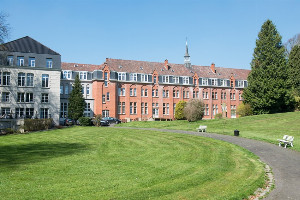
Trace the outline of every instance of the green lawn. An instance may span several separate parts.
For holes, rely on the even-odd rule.
[[[152,122],[148,121],[139,122],[135,122],[125,123],[117,126],[137,127],[154,128],[173,129],[195,131],[200,124],[208,126],[207,132],[223,134],[229,135],[233,135],[233,131],[237,128],[240,132],[240,136],[253,139],[266,141],[270,143],[278,144],[276,139],[280,139],[285,135],[291,135],[295,137],[294,141],[294,145],[293,149],[300,151],[300,112],[289,112],[291,113],[270,114],[251,116],[232,119],[205,120],[194,122],[187,122],[186,120],[170,121],[156,121]]]
[[[246,197],[258,188],[264,184],[264,171],[263,164],[259,162],[257,156],[237,146],[224,142],[202,137],[182,134],[135,130],[128,130],[98,127],[72,127],[72,128],[18,135],[0,136],[0,199],[113,199],[241,199]]]

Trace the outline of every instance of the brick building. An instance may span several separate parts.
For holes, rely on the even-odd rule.
[[[72,63],[62,63],[62,76],[61,93],[62,97],[61,108],[61,117],[65,116],[63,112],[67,110],[67,96],[63,96],[66,79],[65,75],[69,74],[68,92],[70,90],[70,86],[74,80],[75,74],[78,73],[84,87],[83,91],[87,104],[85,112],[85,116],[92,116],[95,114],[101,114],[105,116],[117,117],[125,121],[134,120],[174,119],[174,113],[176,104],[181,100],[187,101],[193,98],[203,99],[205,106],[205,119],[212,119],[218,113],[222,113],[229,118],[236,118],[236,107],[242,102],[242,94],[244,87],[247,87],[247,78],[250,70],[225,68],[217,67],[213,64],[210,66],[201,66],[191,65],[187,45],[184,60],[184,64],[170,64],[167,59],[163,63],[128,60],[112,59],[106,59],[105,63],[101,65],[88,65]]]

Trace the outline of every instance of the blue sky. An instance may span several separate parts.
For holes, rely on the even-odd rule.
[[[183,63],[183,58],[185,51],[185,39],[188,38],[189,50],[192,64],[199,65],[209,65],[213,62],[219,67],[226,67],[250,69],[250,64],[258,33],[264,21],[268,19],[272,20],[282,37],[283,44],[300,31],[300,1],[296,0],[209,0],[204,1],[188,0],[150,0],[108,0],[104,1],[88,0],[54,0],[50,1],[42,0],[0,0],[0,10],[9,14],[8,21],[11,27],[10,41],[27,35],[33,38],[60,53],[64,62],[74,62],[86,64],[100,64],[104,62],[106,57],[123,59],[162,62],[166,59],[171,63]]]

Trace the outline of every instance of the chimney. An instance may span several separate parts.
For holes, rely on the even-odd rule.
[[[164,63],[164,66],[166,70],[169,70],[170,66],[168,64],[168,60],[166,59]]]
[[[215,66],[215,64],[213,62],[211,65],[211,69],[213,73],[216,73]]]

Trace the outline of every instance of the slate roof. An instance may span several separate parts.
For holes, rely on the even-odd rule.
[[[87,71],[92,72],[96,70],[102,70],[104,65],[103,64],[101,65],[86,64],[72,63],[62,62],[61,65],[61,69],[63,70],[80,71]]]
[[[16,52],[29,53],[44,54],[57,55],[61,55],[37,41],[28,36],[26,36],[21,38],[20,38],[4,44],[0,46],[0,50],[5,51]]]

